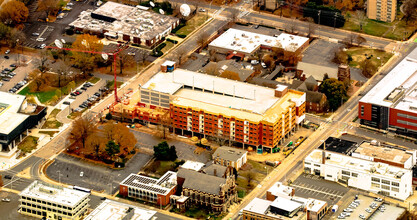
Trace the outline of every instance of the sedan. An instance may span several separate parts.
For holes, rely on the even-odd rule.
[[[2,81],[6,81],[6,82],[10,81],[10,78],[4,77],[6,78],[2,78]]]
[[[85,87],[82,87],[81,90],[87,90],[89,88]]]
[[[9,48],[8,50],[5,51],[5,54],[9,54],[10,52]]]
[[[11,64],[10,67],[16,68],[16,65],[15,64]]]

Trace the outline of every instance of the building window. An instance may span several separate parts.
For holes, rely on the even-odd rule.
[[[371,180],[373,182],[378,182],[379,184],[380,180],[379,178],[372,177]]]
[[[382,183],[385,184],[390,185],[390,181],[382,179]]]
[[[358,173],[353,173],[352,171],[352,177],[358,177]]]
[[[399,187],[399,183],[397,182],[391,182],[392,186],[394,186]]]
[[[342,170],[342,174],[345,175],[350,176],[350,172]]]

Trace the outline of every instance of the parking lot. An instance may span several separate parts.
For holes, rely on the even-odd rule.
[[[336,204],[349,190],[349,188],[343,186],[337,183],[333,182],[327,181],[317,176],[303,173],[290,185],[295,188],[295,195],[298,196],[308,198],[313,198],[326,201],[329,205]]]
[[[54,161],[46,170],[46,173],[48,177],[58,182],[60,181],[70,185],[75,185],[99,191],[103,190],[107,193],[111,192],[113,194],[118,191],[119,183],[131,173],[138,173],[143,166],[151,159],[150,155],[138,153],[132,158],[129,161],[124,169],[117,170],[90,163],[83,160],[63,153],[59,154]]]
[[[30,59],[27,64],[20,66],[16,65],[18,64],[17,59],[17,54],[8,54],[9,58],[10,59],[4,59],[4,52],[1,57],[0,66],[1,64],[1,70],[0,68],[1,73],[0,77],[2,86],[0,86],[0,91],[4,91],[6,92],[13,88],[17,84],[22,81],[27,77],[29,72],[33,70],[34,66],[34,65]],[[20,59],[22,59],[22,56],[20,55]],[[23,86],[19,88],[20,90]],[[14,91],[17,92],[18,90]]]

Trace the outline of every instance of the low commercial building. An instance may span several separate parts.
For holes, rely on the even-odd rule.
[[[274,201],[275,199],[279,197],[290,198],[294,197],[295,193],[295,189],[292,187],[284,185],[280,182],[276,182],[272,187],[267,190],[266,199],[270,201]]]
[[[283,33],[276,37],[230,28],[225,32],[209,44],[208,48],[223,54],[230,54],[239,53],[244,55],[249,56],[254,54],[260,50],[264,50],[281,49],[284,51],[284,57],[291,58],[290,63],[295,63],[301,60],[301,53],[309,44],[309,39],[305,37],[299,36]]]
[[[28,129],[29,129],[39,124],[40,121],[45,117],[46,113],[46,107],[34,104],[28,103],[25,96],[3,92],[0,92],[0,156],[10,157],[16,152],[18,143],[22,141],[24,137],[28,135]]]
[[[120,187],[119,194],[126,197],[137,199],[150,202],[158,205],[167,206],[170,202],[170,196],[175,194],[177,189],[177,174],[171,171],[167,171],[160,179],[156,179],[141,175],[131,174],[120,183]]]
[[[230,166],[238,170],[247,162],[247,151],[231,147],[223,146],[222,146],[218,148],[217,149],[212,155],[214,163],[219,164],[225,166]]]
[[[148,47],[153,47],[162,41],[164,37],[168,36],[172,30],[176,28],[179,24],[179,19],[174,17],[169,16],[156,13],[152,11],[148,11],[141,7],[134,7],[110,1],[93,11],[83,11],[76,20],[68,25],[79,31],[88,32],[94,34],[104,34],[107,38],[129,42],[130,42]]]
[[[123,114],[132,121],[147,122],[156,124],[163,123],[171,125],[175,132],[182,135],[206,137],[206,135],[227,140],[239,144],[244,147],[252,146],[258,150],[272,152],[301,124],[305,117],[305,93],[289,89],[285,86],[279,85],[274,89],[259,86],[180,69],[174,69],[176,65],[171,65],[169,72],[159,72],[145,84],[125,102],[118,104],[111,108],[112,114],[117,117]]]
[[[254,198],[243,210],[243,220],[278,220],[293,219],[297,219],[305,213],[306,213],[306,218],[303,219],[312,220],[319,220],[323,218],[326,213],[327,209],[327,203],[324,201],[313,199],[306,199],[298,197],[277,197],[272,201],[258,198]]]
[[[227,211],[228,207],[235,202],[237,202],[237,191],[236,187],[235,178],[233,174],[226,177],[219,177],[215,175],[211,175],[202,173],[192,170],[180,168],[178,172],[177,177],[178,188],[181,192],[181,196],[189,197],[190,203],[207,207],[211,210],[215,212],[223,212]]]
[[[344,183],[351,187],[357,188],[374,193],[379,193],[385,196],[389,196],[397,199],[404,200],[413,194],[412,183],[412,170],[390,165],[386,163],[372,161],[354,157],[339,153],[315,149],[304,159],[304,171],[307,173],[318,175],[327,180]]]
[[[180,165],[181,168],[194,170],[196,171],[200,171],[205,165],[204,163],[193,161],[187,160],[184,164]]]
[[[89,193],[84,192],[51,184],[35,181],[20,193],[20,202],[19,209],[21,214],[39,218],[67,220],[75,220],[82,219],[89,206]]]
[[[392,131],[398,134],[409,136],[417,139],[417,84],[415,83],[417,80],[417,49],[415,49],[400,62],[364,96],[359,100],[358,115],[361,124],[364,125],[379,129]]]
[[[149,210],[126,204],[107,199],[104,201],[87,216],[83,220],[150,220],[155,218],[156,211]]]

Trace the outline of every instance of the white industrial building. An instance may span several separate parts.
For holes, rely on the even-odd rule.
[[[304,172],[319,175],[325,179],[331,181],[346,183],[348,186],[357,188],[371,192],[380,194],[402,200],[406,199],[413,193],[412,188],[412,170],[402,168],[385,163],[372,161],[360,158],[353,157],[338,153],[328,151],[324,151],[320,149],[316,149],[304,159]]]
[[[20,213],[26,215],[38,218],[70,220],[76,220],[81,219],[89,206],[89,193],[60,186],[35,181],[20,193]]]

